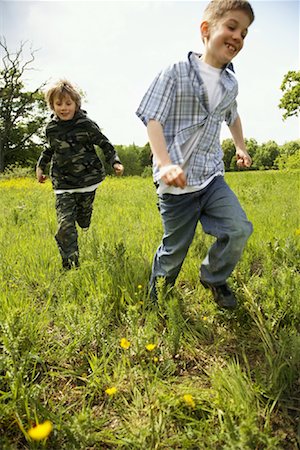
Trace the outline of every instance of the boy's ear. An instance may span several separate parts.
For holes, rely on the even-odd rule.
[[[201,34],[202,34],[202,38],[207,38],[209,35],[209,23],[207,21],[203,21],[200,26]]]

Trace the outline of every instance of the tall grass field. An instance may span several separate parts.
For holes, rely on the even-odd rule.
[[[199,266],[212,240],[199,227],[174,289],[166,295],[160,290],[158,307],[149,307],[147,288],[153,255],[161,239],[162,231],[155,190],[150,178],[107,178],[97,191],[91,227],[87,233],[79,229],[80,268],[63,272],[55,241],[56,223],[54,196],[50,182],[40,186],[32,177],[0,180],[0,309],[1,341],[0,364],[0,448],[4,450],[27,449],[134,449],[210,449],[214,450],[281,449],[294,450],[300,447],[300,237],[299,172],[269,172],[228,173],[226,179],[239,198],[255,228],[241,260],[229,281],[236,293],[239,307],[233,312],[219,310],[208,291],[199,284]]]

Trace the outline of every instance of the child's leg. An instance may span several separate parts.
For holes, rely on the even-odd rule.
[[[78,243],[76,226],[75,222],[76,212],[76,205],[75,194],[65,193],[56,195],[56,209],[58,225],[58,229],[55,237],[63,262],[63,267],[69,268],[73,265],[78,265]]]
[[[190,245],[193,239],[198,220],[200,215],[198,194],[192,194],[174,195],[164,194],[160,200],[160,210],[163,222],[164,232],[162,242],[157,251],[154,257],[150,282],[150,288],[152,296],[156,298],[156,285],[157,279],[163,277],[168,285],[173,285],[178,275]]]
[[[76,214],[76,220],[78,224],[81,228],[87,228],[90,226],[91,218],[93,210],[93,204],[95,197],[95,192],[97,191],[92,191],[94,192],[80,193],[75,194],[76,196],[76,207],[77,205]]]
[[[224,284],[238,262],[241,256],[246,243],[253,230],[252,225],[248,220],[236,196],[231,190],[222,177],[217,177],[211,184],[202,199],[201,209],[202,209],[200,220],[205,232],[217,238],[215,242],[211,247],[201,266],[200,273],[201,280],[216,286]]]

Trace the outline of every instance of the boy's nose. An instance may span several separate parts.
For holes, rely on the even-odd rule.
[[[240,42],[242,41],[242,37],[240,32],[239,31],[235,31],[233,34],[233,39],[236,41]]]

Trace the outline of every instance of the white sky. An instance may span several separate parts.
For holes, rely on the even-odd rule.
[[[25,1],[0,1],[0,35],[4,36],[11,51],[17,50],[21,41],[29,41],[33,49],[38,49],[33,66],[38,70],[26,72],[26,87],[34,88],[46,80],[53,82],[62,77],[69,79],[86,93],[87,99],[83,106],[113,143],[127,145],[131,144],[144,145],[148,141],[145,127],[135,115],[135,111],[151,81],[161,69],[174,62],[186,58],[189,50],[201,52],[203,48],[199,30],[202,14],[207,2],[201,1]],[[242,119],[245,137],[254,138],[260,143],[273,140],[280,144],[300,137],[299,118],[282,119],[283,111],[277,107],[281,96],[280,86],[284,75],[288,70],[299,70],[299,1],[256,1],[252,2],[256,18],[250,29],[243,49],[233,62],[238,80],[240,93],[238,98],[239,112]],[[225,124],[222,133],[222,139],[231,137]]]

